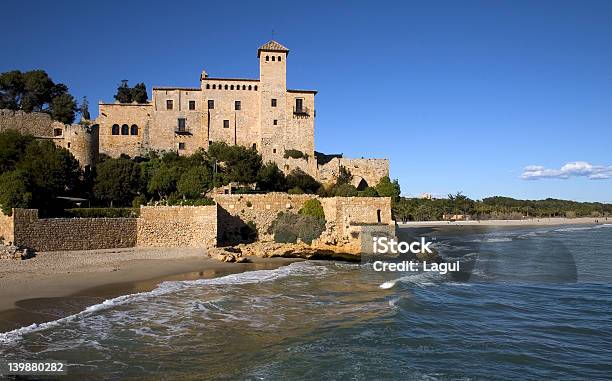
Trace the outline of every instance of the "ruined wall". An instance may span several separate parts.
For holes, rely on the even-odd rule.
[[[136,245],[136,219],[132,218],[61,218],[39,219],[37,209],[14,209],[14,244],[38,251],[85,250],[132,247]]]
[[[15,111],[6,109],[0,109],[0,132],[9,129],[14,129],[26,134],[30,134],[37,137],[54,137],[54,127],[63,130],[64,124],[53,120],[49,114],[43,113],[27,113],[19,110]]]
[[[212,206],[142,206],[140,212],[137,225],[137,246],[165,247],[211,247],[217,244],[217,205]]]
[[[391,214],[391,198],[387,197],[334,197],[332,198],[320,198],[324,210],[326,221],[336,223],[339,235],[345,237],[349,235],[351,231],[351,226],[356,225],[394,225]]]
[[[214,195],[213,198],[217,203],[219,207],[219,236],[221,241],[227,240],[240,235],[240,229],[244,228],[245,224],[252,220],[256,225],[259,239],[271,237],[267,232],[270,225],[276,218],[279,212],[284,212],[289,211],[293,213],[297,213],[308,199],[317,198],[313,195],[290,195],[286,193],[267,193],[269,194],[237,195]]]
[[[373,187],[377,185],[380,179],[385,176],[389,176],[389,159],[361,159],[339,158],[333,158],[328,162],[318,166],[318,180],[324,183],[332,183],[336,181],[341,166],[345,167],[350,171],[353,176],[353,185],[361,190],[367,186]]]
[[[2,211],[0,211],[0,237],[2,238],[0,241],[3,241],[4,244],[8,244],[14,242],[14,232],[13,217],[11,216],[4,215]]]

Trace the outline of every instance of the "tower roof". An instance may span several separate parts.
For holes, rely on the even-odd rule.
[[[260,53],[263,51],[276,52],[284,52],[288,54],[289,50],[289,49],[284,46],[276,41],[275,40],[271,40],[259,47],[258,52],[258,58],[260,57]]]

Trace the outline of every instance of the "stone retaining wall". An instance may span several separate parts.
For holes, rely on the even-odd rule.
[[[0,210],[0,237],[4,244],[8,244],[14,242],[14,232],[13,217],[5,215]]]
[[[136,218],[61,218],[39,219],[37,209],[13,209],[14,244],[37,251],[88,250],[98,249],[134,247],[136,243]]]
[[[217,240],[217,205],[211,206],[141,206],[137,227],[137,246],[166,247],[209,247],[216,246]]]

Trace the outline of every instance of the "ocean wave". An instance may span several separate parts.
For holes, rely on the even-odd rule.
[[[307,262],[297,262],[271,270],[256,270],[227,275],[222,277],[196,280],[163,282],[158,287],[151,291],[119,296],[88,307],[83,311],[52,321],[41,323],[37,323],[0,334],[0,343],[7,344],[20,340],[25,334],[41,331],[90,316],[100,311],[131,303],[144,301],[150,298],[177,292],[190,287],[205,285],[234,285],[267,282],[293,275],[302,275],[309,276],[322,274],[327,272],[327,268],[323,266],[317,266]]]
[[[512,240],[512,238],[508,237],[500,237],[496,238],[488,238],[476,239],[469,242],[486,243],[494,243],[507,242],[511,242]]]

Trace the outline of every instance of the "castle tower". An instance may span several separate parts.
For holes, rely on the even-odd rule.
[[[272,40],[258,48],[258,56],[260,64],[260,150],[262,156],[281,165],[285,148],[283,136],[288,122],[286,82],[286,62],[289,50],[278,42]]]
[[[258,56],[260,63],[260,79],[262,91],[273,91],[284,92],[286,89],[286,61],[289,51],[286,47],[275,41],[271,40],[258,49]]]

